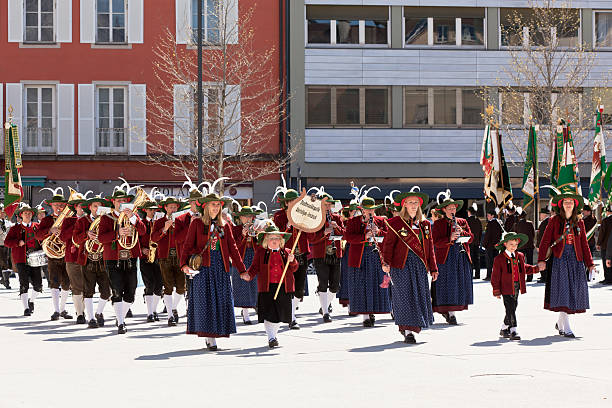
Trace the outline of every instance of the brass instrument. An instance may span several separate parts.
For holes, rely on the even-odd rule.
[[[138,242],[138,234],[136,230],[132,225],[130,221],[123,212],[119,215],[118,222],[119,228],[131,228],[131,234],[119,238],[119,243],[122,248],[130,250],[135,247]],[[138,187],[136,197],[132,203],[134,206],[134,210],[139,207],[143,205],[146,201],[152,201],[152,200],[143,188]]]
[[[156,254],[156,249],[157,251],[158,244],[152,241],[150,241],[149,250],[147,258],[147,263],[154,263]]]
[[[48,258],[57,259],[63,258],[65,256],[66,244],[60,239],[58,235],[52,234],[43,240],[42,245],[42,249]],[[71,217],[74,213],[67,204],[54,222],[52,226],[61,229],[63,222],[66,217]],[[74,200],[79,195],[74,189],[70,189],[71,192],[68,201]]]
[[[459,232],[461,237],[462,228],[459,226],[455,215],[453,215],[452,218],[452,224],[453,222],[452,230],[455,232]],[[464,247],[461,243],[460,245],[460,253],[464,253],[466,252]]]
[[[87,239],[85,242],[85,248],[88,254],[101,254],[103,251],[103,244],[99,242],[97,238],[95,239]],[[99,214],[96,219],[93,220],[89,227],[88,231],[98,235],[101,217]]]

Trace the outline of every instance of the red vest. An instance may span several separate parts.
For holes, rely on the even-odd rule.
[[[252,278],[257,276],[258,281],[258,292],[269,292],[270,274],[270,265],[269,260],[271,251],[262,247],[258,247],[255,252],[254,259],[252,264],[248,271],[249,274]],[[298,263],[295,259],[288,267],[283,281],[286,293],[290,293],[295,291],[295,282],[293,274],[298,268]],[[281,254],[284,268],[290,249],[286,248],[281,248]]]
[[[155,221],[152,227],[151,240],[157,243],[158,247],[157,246],[156,259],[164,259],[168,258],[170,248],[177,248],[178,246],[176,242],[176,232],[175,228],[171,227],[167,232],[163,232],[165,224],[168,218],[165,216]]]
[[[330,235],[325,235],[324,232],[328,224],[327,220],[323,227],[318,231],[314,233],[308,233],[307,235],[308,241],[311,246],[311,252],[310,254],[312,259],[324,259],[326,252],[326,247],[329,245],[334,244],[336,248],[336,254],[338,258],[342,258],[342,249],[340,240],[332,241],[328,239]],[[345,232],[343,223],[340,216],[337,214],[331,214],[331,220],[337,222],[338,228],[333,231],[334,236],[335,235],[343,236]]]
[[[119,228],[117,224],[118,219],[111,213],[102,216],[99,226],[98,240],[104,245],[103,256],[103,260],[118,260],[118,252],[121,248],[118,240],[119,238]],[[145,230],[145,224],[135,215],[137,218],[136,224],[132,226],[136,229],[138,235],[144,234]],[[141,256],[140,242],[136,242],[136,245],[131,250],[131,258],[137,258]]]

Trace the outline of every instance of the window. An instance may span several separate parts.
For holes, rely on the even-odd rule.
[[[220,0],[200,0],[202,3],[202,14],[201,18],[202,36],[202,40],[204,44],[215,45],[220,43],[219,20],[221,9]],[[192,14],[192,39],[193,43],[197,44],[198,35],[197,31],[198,23],[198,17],[197,12],[198,4],[198,0],[191,0]]]
[[[309,86],[307,90],[307,127],[390,127],[390,92],[388,87],[331,87]]]
[[[26,0],[25,9],[25,42],[54,42],[54,0]]]
[[[97,20],[96,18],[97,24],[96,43],[126,43],[126,9],[125,0],[97,0],[96,4]]]
[[[501,45],[510,47],[537,46],[576,47],[580,40],[580,10],[567,8],[557,9],[524,9],[500,8],[500,33]],[[547,27],[542,27],[543,23]]]
[[[55,151],[55,141],[56,131],[54,87],[48,86],[39,86],[35,87],[25,87],[26,109],[26,136],[24,152],[35,153],[47,153]]]
[[[595,43],[596,47],[612,47],[612,12],[595,12]]]
[[[333,45],[348,45],[361,46],[365,45],[380,46],[389,46],[389,8],[384,6],[307,6],[307,44],[318,45],[324,44]]]
[[[583,123],[584,118],[582,104],[582,90],[580,89],[563,94],[557,90],[553,90],[552,95],[547,95],[545,91],[535,93],[531,92],[525,92],[518,89],[516,90],[506,90],[500,91],[501,108],[501,122],[505,125],[513,125],[521,127],[527,125],[531,122],[536,124],[547,125],[557,120],[557,116],[556,112],[561,112],[565,118],[568,114],[572,123]]]
[[[126,123],[127,119],[126,88],[122,87],[98,87],[97,92],[97,151],[104,153],[123,153],[127,152],[127,144],[126,133],[127,128]]]
[[[404,127],[462,127],[471,128],[483,126],[482,114],[484,110],[484,102],[478,94],[478,90],[473,88],[438,87],[434,88],[414,87],[404,87]]]
[[[405,30],[404,37],[406,46],[444,46],[448,47],[471,46],[484,48],[485,42],[485,34],[484,27],[485,13],[484,8],[476,8],[458,7],[454,8],[430,7],[404,7],[405,22],[404,26]]]

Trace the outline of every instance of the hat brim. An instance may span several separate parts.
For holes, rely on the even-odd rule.
[[[529,240],[528,236],[526,234],[518,233],[510,233],[503,239],[497,244],[494,246],[500,251],[504,249],[504,243],[510,241],[510,240],[519,239],[520,241],[519,245],[518,245],[517,249],[519,249],[526,245]]]
[[[235,217],[236,216],[256,216],[264,212],[260,210],[260,211],[242,212],[237,212],[233,213]]]
[[[286,243],[291,237],[293,235],[290,233],[286,233],[278,231],[273,231],[275,232],[260,232],[257,236],[258,245],[259,244],[261,244],[266,235],[278,235],[282,237]]]
[[[440,210],[450,205],[456,204],[458,207],[457,206],[457,211],[459,211],[463,208],[464,202],[463,200],[450,200],[442,203],[437,206],[436,205],[436,209]]]
[[[223,197],[204,197],[198,199],[198,202],[202,204],[212,202],[223,202],[224,204],[225,205],[231,203],[232,201],[231,199]]]
[[[28,208],[18,209],[14,212],[15,215],[19,215],[24,212],[28,212],[26,211],[32,212],[32,215],[35,215],[38,211],[35,209],[30,207],[26,207]]]
[[[45,203],[49,204],[49,205],[53,203],[68,203],[68,201],[64,199],[63,200],[55,199],[51,199],[49,200],[45,200]]]
[[[110,202],[106,199],[101,197],[96,197],[98,198],[94,198],[86,200],[82,203],[84,204],[88,207],[92,204],[96,202],[97,202],[103,205],[108,205],[109,203]]]
[[[401,207],[403,204],[403,202],[406,198],[411,197],[417,197],[421,199],[421,209],[424,209],[427,205],[429,201],[429,197],[427,194],[419,192],[404,192],[406,193],[401,193],[396,195],[394,198],[395,205],[399,205]]]
[[[109,201],[111,201],[110,200],[126,198],[130,199],[131,202],[135,197],[134,195],[121,195],[119,196],[108,196],[104,198]]]
[[[384,205],[380,204],[377,204],[379,205],[368,206],[364,206],[360,205],[359,208],[364,209],[370,209],[375,210],[380,208]]]
[[[581,211],[584,206],[584,198],[580,195],[572,193],[561,193],[563,194],[559,194],[552,198],[552,205],[560,209],[559,204],[560,201],[567,198],[574,199],[577,203],[577,211]]]

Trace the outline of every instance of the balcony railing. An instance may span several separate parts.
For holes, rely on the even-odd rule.
[[[57,133],[56,128],[26,128],[26,136],[23,149],[24,153],[52,153],[56,152],[56,137]]]
[[[97,153],[126,153],[128,149],[126,136],[128,133],[126,128],[96,128],[97,146]]]

